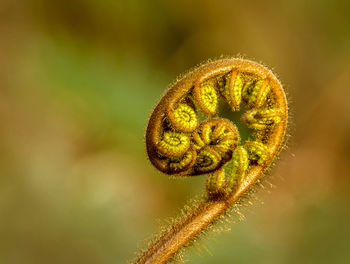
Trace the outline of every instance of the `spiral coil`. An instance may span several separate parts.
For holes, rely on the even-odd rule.
[[[178,176],[190,176],[208,174],[207,185],[207,195],[228,195],[244,183],[248,171],[255,167],[260,167],[262,171],[271,163],[279,150],[285,133],[287,117],[287,106],[284,92],[276,77],[262,65],[247,60],[237,59],[227,59],[207,63],[194,70],[175,83],[167,92],[156,106],[150,118],[146,133],[147,152],[151,162],[157,169],[166,174]],[[243,122],[254,131],[248,141],[242,142],[237,128],[230,120],[217,117],[218,105],[221,101],[227,102],[233,111],[238,111],[243,108],[247,109],[242,118]],[[200,123],[200,118],[203,114],[206,119]]]

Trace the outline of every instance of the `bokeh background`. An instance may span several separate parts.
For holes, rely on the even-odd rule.
[[[148,116],[164,91],[177,75],[210,58],[225,56],[241,56],[263,62],[275,70],[288,91],[292,116],[289,142],[271,176],[271,180],[278,188],[259,194],[265,205],[252,206],[246,213],[247,220],[231,225],[231,230],[203,242],[204,247],[190,249],[185,258],[192,263],[350,263],[350,231],[350,139],[350,25],[348,1],[239,1],[209,0],[194,1],[182,0],[157,1],[117,0],[27,0],[0,0],[0,263],[8,264],[71,263],[126,263],[146,238],[156,231],[162,219],[175,215],[187,200],[203,191],[204,177],[175,180],[158,173],[148,162],[145,151],[144,132]]]

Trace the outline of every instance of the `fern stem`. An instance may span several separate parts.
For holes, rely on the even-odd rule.
[[[262,168],[258,167],[255,167],[250,170],[248,177],[252,180],[246,185],[240,187],[232,196],[224,197],[218,197],[214,199],[209,198],[200,204],[185,216],[174,224],[170,229],[157,240],[146,249],[134,263],[141,264],[156,264],[165,263],[170,260],[201,233],[209,226],[215,222],[219,218],[226,213],[228,209],[232,207],[255,183],[260,176]]]
[[[169,232],[165,234],[145,251],[135,263],[141,264],[146,263],[165,263],[169,260],[192,240],[226,211],[228,207],[225,201],[206,201],[202,203],[183,219],[178,222],[171,228]]]

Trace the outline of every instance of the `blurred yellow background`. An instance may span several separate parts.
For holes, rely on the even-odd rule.
[[[26,1],[0,0],[0,264],[69,263],[126,263],[145,239],[157,230],[160,220],[175,215],[187,200],[203,191],[204,177],[175,180],[158,173],[147,161],[144,142],[144,132],[148,117],[161,95],[177,75],[210,58],[225,56],[239,56],[260,61],[273,68],[284,84],[289,96],[292,118],[289,143],[272,173],[271,180],[277,187],[269,193],[261,192],[260,197],[266,203],[251,207],[244,222],[231,225],[231,231],[216,235],[203,243],[211,253],[203,248],[189,250],[186,259],[194,263],[349,263],[350,259],[350,158],[350,7],[348,1],[248,1],[242,2],[218,0],[187,1],[85,0],[32,0]]]

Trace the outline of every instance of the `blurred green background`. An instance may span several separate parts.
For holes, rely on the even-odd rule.
[[[288,149],[283,152],[271,178],[277,188],[259,195],[265,204],[251,207],[244,222],[231,225],[231,230],[203,242],[208,251],[203,247],[190,249],[185,259],[198,263],[349,263],[350,257],[350,158],[350,25],[348,1],[248,1],[242,2],[218,0],[187,1],[85,0],[30,0],[26,1],[0,0],[0,264],[69,263],[126,263],[146,238],[156,231],[161,220],[175,215],[188,199],[203,191],[204,177],[175,180],[158,173],[147,161],[144,142],[144,132],[148,117],[161,95],[177,75],[210,58],[225,56],[241,56],[263,62],[275,70],[288,91],[292,116]]]

